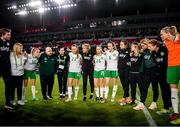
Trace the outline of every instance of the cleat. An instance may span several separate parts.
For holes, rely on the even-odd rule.
[[[113,99],[112,97],[111,102],[114,103],[115,101],[114,97]]]
[[[96,101],[99,101],[101,99],[98,97],[96,97]]]
[[[170,115],[170,121],[172,121],[178,119],[180,115],[177,113],[172,113],[174,114]]]
[[[36,97],[31,99],[34,101],[36,101],[40,100]]]
[[[74,97],[74,100],[77,100],[77,97]]]
[[[176,125],[180,125],[180,118],[178,118],[170,122],[171,124]]]
[[[105,99],[101,98],[100,99],[100,103],[105,103]]]
[[[66,100],[65,101],[65,102],[69,102],[73,100],[69,98]]]

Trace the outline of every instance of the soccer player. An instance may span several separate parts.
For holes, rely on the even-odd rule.
[[[113,89],[111,102],[114,102],[115,101],[115,97],[118,87],[117,83],[118,71],[117,73],[118,69],[118,54],[119,54],[117,50],[116,51],[115,47],[116,49],[115,44],[116,43],[110,42],[106,45],[108,46],[108,51],[105,52],[106,56],[107,67],[106,70],[105,75],[105,79],[106,81],[104,90],[105,92],[105,101],[107,101],[109,90],[109,85],[111,78],[113,82]]]
[[[128,43],[125,41],[121,41],[120,44],[119,54],[118,67],[118,71],[119,77],[121,81],[121,83],[123,87],[124,94],[122,99],[120,101],[120,105],[125,105],[129,103],[131,103],[131,98],[129,96],[129,79],[126,77],[129,77],[129,67],[128,65],[130,52],[128,48]]]
[[[10,103],[11,99],[11,90],[12,86],[11,88],[12,83],[11,76],[11,71],[10,67],[11,69],[10,58],[10,51],[12,50],[12,46],[13,46],[11,42],[10,43],[11,35],[11,30],[9,29],[4,28],[0,29],[1,38],[0,41],[0,57],[1,55],[0,60],[1,64],[0,69],[0,77],[2,76],[4,82],[5,88],[5,96],[6,100],[4,108],[5,107],[7,109],[14,109],[14,106]]]
[[[83,97],[83,101],[86,101],[87,84],[88,76],[89,78],[90,85],[91,91],[91,93],[89,99],[93,99],[94,87],[93,75],[94,69],[93,64],[92,60],[93,62],[93,57],[94,55],[91,50],[91,46],[88,44],[83,44],[82,47],[82,61],[83,59],[82,68],[83,84],[83,92],[84,96]]]
[[[148,47],[151,53],[152,51],[153,55],[153,56],[155,60],[157,65],[157,69],[156,78],[160,85],[161,93],[162,93],[162,97],[164,105],[164,109],[162,109],[159,111],[157,111],[157,114],[169,114],[170,112],[170,110],[169,110],[172,105],[171,102],[171,95],[170,86],[167,82],[166,80],[167,78],[167,69],[168,53],[167,49],[164,45],[160,45],[160,44],[157,40],[153,39],[152,38],[149,42]]]
[[[68,69],[69,57],[70,56],[65,53],[65,48],[63,47],[59,47],[57,58],[58,64],[57,70],[58,82],[59,86],[60,98],[63,102],[64,101],[66,93],[67,85]]]
[[[152,110],[156,109],[157,107],[157,102],[156,104],[159,95],[158,86],[158,82],[156,78],[157,66],[155,60],[153,58],[152,54],[149,50],[148,47],[149,39],[145,39],[147,38],[143,39],[142,39],[140,43],[142,47],[143,51],[143,55],[144,69],[143,87],[142,94],[142,98],[141,102],[144,103],[145,103],[147,97],[148,91],[148,87],[149,89],[150,84],[152,84],[153,96],[153,101],[149,107],[148,108]]]
[[[95,88],[96,98],[97,102],[99,99],[102,104],[104,101],[103,97],[104,89],[103,90],[104,85],[104,81],[105,65],[106,58],[105,55],[103,53],[101,46],[96,46],[96,56],[95,54],[93,59],[94,67],[94,82]],[[100,85],[100,93],[99,95],[99,91],[98,82]]]
[[[24,75],[24,85],[23,89],[22,100],[25,102],[27,102],[26,98],[25,95],[26,97],[26,92],[28,84],[28,80],[30,77],[32,85],[31,87],[32,95],[32,100],[38,100],[38,98],[36,96],[36,73],[37,65],[40,53],[40,50],[37,48],[32,48],[31,53],[26,55],[27,59],[27,60],[24,67],[25,68]]]
[[[173,113],[170,118],[171,118],[172,121],[170,122],[173,124],[180,124],[179,112],[178,108],[179,108],[178,88],[178,86],[180,78],[180,33],[179,35],[175,26],[170,26],[172,27],[167,26],[162,29],[160,33],[161,35],[161,37],[165,44],[168,50],[168,62],[167,77],[167,81],[170,85],[171,91],[171,98],[172,106],[174,111],[174,115]]]
[[[69,53],[70,61],[69,65],[68,80],[68,100],[67,98],[66,102],[72,101],[71,94],[72,96],[72,85],[74,80],[75,82],[75,93],[74,100],[77,100],[78,96],[79,88],[79,81],[81,77],[81,69],[82,71],[81,67],[82,69],[81,63],[82,65],[82,57],[79,53],[79,50],[77,46],[76,45],[72,45],[71,48],[71,52]]]
[[[140,97],[142,94],[142,84],[143,86],[142,77],[142,71],[143,73],[142,66],[143,66],[142,61],[143,57],[140,51],[140,47],[138,43],[134,42],[133,44],[132,42],[131,48],[130,59],[128,64],[130,68],[129,69],[129,76],[131,88],[131,94],[132,100],[131,104],[133,105],[135,104],[136,96],[136,86],[138,85],[140,92]],[[144,106],[139,104],[136,108],[135,106],[134,109],[138,110],[144,108]]]
[[[57,55],[53,54],[52,49],[51,47],[46,47],[45,50],[45,52],[41,54],[41,55],[38,62],[39,64],[40,79],[41,85],[41,89],[44,101],[45,100],[51,99],[53,98],[52,95],[53,88],[54,82],[54,74],[56,73],[57,61],[56,56]]]
[[[17,94],[18,100],[17,104],[19,105],[23,105],[25,104],[23,100],[22,99],[22,92],[23,80],[24,70],[25,58],[23,54],[23,48],[22,44],[18,43],[15,43],[13,47],[13,50],[10,55],[11,68],[12,80],[12,85],[11,83],[12,91],[11,96],[12,102],[11,102],[14,106],[16,105],[15,98],[15,88],[17,88]]]

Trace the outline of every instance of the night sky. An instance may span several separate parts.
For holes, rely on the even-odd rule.
[[[180,14],[180,7],[179,9],[180,1],[180,0],[75,0],[77,3],[77,7],[64,9],[59,12],[60,11],[55,11],[49,12],[45,15],[45,19],[52,23],[61,22],[62,18],[61,17],[65,16],[69,16],[70,21],[83,19],[87,18],[90,19],[97,18],[108,17],[112,14],[113,17],[118,16],[135,15],[137,14],[137,10],[139,10],[140,14],[153,13],[164,13],[167,7],[168,12],[179,12]],[[8,5],[11,5],[11,3],[15,2],[16,4],[17,0],[1,0],[0,9],[0,16],[3,17],[0,21],[0,25],[1,27],[8,26],[20,25],[25,22],[33,23],[38,22],[39,22],[40,18],[41,17],[37,14],[29,15],[26,17],[15,16],[13,13],[9,13],[7,10]]]

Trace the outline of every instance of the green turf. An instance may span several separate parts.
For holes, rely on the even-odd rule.
[[[27,95],[28,103],[24,106],[19,106],[16,110],[12,111],[5,110],[3,107],[4,105],[4,85],[2,80],[0,80],[0,125],[90,125],[114,125],[118,126],[137,125],[149,125],[142,111],[136,111],[132,110],[132,106],[121,106],[117,103],[114,104],[109,101],[108,103],[102,104],[98,102],[88,100],[85,102],[82,101],[82,80],[80,84],[80,89],[78,99],[79,100],[68,103],[62,102],[58,99],[59,96],[57,79],[56,77],[53,92],[53,100],[45,101],[42,100],[40,85],[38,76],[37,87],[37,92],[38,90],[37,96],[41,99],[38,101],[31,101],[31,88],[29,84]],[[158,125],[169,125],[168,116],[158,116],[155,112],[157,111],[150,111],[153,118]],[[118,83],[119,85],[118,91],[115,99],[119,99],[122,97],[123,93],[120,83]],[[152,98],[152,91],[150,87],[146,105],[149,106],[151,102]],[[160,95],[158,102],[159,109],[162,108],[162,100]],[[109,99],[111,96],[112,88],[110,88]],[[89,84],[88,86],[88,92],[89,90]]]

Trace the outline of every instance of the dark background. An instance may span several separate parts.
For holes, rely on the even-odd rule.
[[[84,19],[89,19],[106,17],[110,17],[111,15],[114,17],[119,16],[132,15],[136,15],[138,10],[140,14],[155,13],[173,12],[180,12],[179,5],[180,7],[180,0],[73,0],[77,3],[77,7],[71,8],[61,9],[61,11],[60,12],[56,10],[55,11],[51,11],[47,13],[45,19],[49,21],[48,22],[54,24],[52,23],[62,22],[62,18],[63,16],[67,16],[68,17],[70,21]],[[18,3],[18,0],[1,0],[0,7],[0,17],[1,15],[0,22],[0,27],[12,27],[16,25],[22,25],[23,22],[32,23],[37,23],[40,19],[40,18],[39,14],[35,14],[29,15],[25,17],[14,15],[14,13],[7,11],[7,7],[13,3]]]

